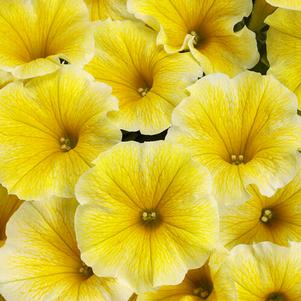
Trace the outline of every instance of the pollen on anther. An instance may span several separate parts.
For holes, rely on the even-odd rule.
[[[244,156],[240,154],[241,155],[231,155],[231,158],[232,164],[236,165],[240,165],[240,164],[244,163]]]
[[[139,87],[138,92],[142,97],[145,97],[149,91],[149,88],[140,88]]]

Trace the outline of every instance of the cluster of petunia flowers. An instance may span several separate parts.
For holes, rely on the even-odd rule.
[[[301,0],[0,0],[0,300],[17,301],[301,301],[301,157],[301,117],[297,114],[301,106]],[[152,142],[125,141],[125,133],[138,133]]]

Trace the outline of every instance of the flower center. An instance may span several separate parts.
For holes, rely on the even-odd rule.
[[[193,37],[194,38],[193,41],[193,45],[196,46],[199,44],[201,39],[200,40],[200,35],[195,31],[191,31],[190,33]]]
[[[263,209],[262,212],[262,214],[260,218],[261,222],[265,223],[266,224],[270,223],[272,221],[273,217],[273,213],[271,209]],[[277,300],[276,298],[275,300]]]
[[[286,298],[282,295],[284,294],[278,293],[274,293],[270,294],[267,298],[266,301],[286,301]]]
[[[79,270],[80,274],[82,274],[85,278],[89,278],[94,274],[92,268],[87,266],[86,264],[82,262],[82,264]]]
[[[150,89],[147,87],[143,88],[138,88],[138,93],[143,97],[145,97],[149,91]]]
[[[147,223],[156,221],[157,217],[157,213],[154,211],[144,211],[142,214],[142,219],[144,222],[148,222]]]
[[[67,152],[74,148],[76,146],[76,142],[73,138],[69,137],[61,137],[59,141],[60,141],[60,147],[63,152]]]
[[[233,165],[239,165],[243,163],[244,163],[244,157],[241,153],[240,155],[231,155],[231,161]]]
[[[211,292],[210,291],[208,288],[198,287],[200,288],[197,288],[193,290],[193,294],[203,299],[207,299],[209,296]]]

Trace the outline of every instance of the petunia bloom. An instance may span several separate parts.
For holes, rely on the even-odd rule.
[[[257,63],[259,58],[256,43],[255,34],[245,27],[238,32],[234,32],[234,26],[246,16],[250,15],[252,8],[252,0],[223,0],[219,1],[209,0],[163,0],[159,1],[155,0],[128,0],[128,7],[129,11],[155,29],[159,31],[157,39],[158,44],[162,44],[167,52],[173,53],[188,49],[204,69],[205,73],[223,72],[232,76],[252,67]]]
[[[267,54],[270,65],[269,73],[273,75],[289,88],[291,90],[295,92],[299,100],[299,108],[301,111],[301,11],[297,11],[281,9],[277,9],[274,13],[267,18],[266,22],[270,27],[267,34]]]
[[[76,187],[76,195],[81,204],[77,209],[75,221],[77,237],[83,260],[89,265],[93,267],[94,272],[99,276],[114,277],[126,282],[138,293],[152,290],[156,286],[180,283],[188,270],[202,266],[206,261],[211,251],[216,245],[218,230],[218,221],[217,206],[210,193],[211,178],[207,170],[192,160],[190,154],[186,152],[180,147],[164,142],[158,142],[141,144],[134,142],[120,144],[100,155],[95,162],[95,166],[84,174],[80,179]]]
[[[45,202],[25,202],[13,216],[7,226],[8,239],[4,247],[0,249],[0,260],[1,264],[0,275],[0,291],[5,298],[10,301],[20,300],[24,301],[43,300],[55,301],[59,300],[70,301],[123,301],[131,295],[132,291],[125,286],[120,284],[116,279],[97,277],[90,268],[81,260],[75,237],[74,226],[74,216],[77,205],[76,201],[72,199],[65,199],[53,198]]]
[[[270,241],[280,245],[287,246],[289,241],[296,241],[301,242],[301,170],[299,170],[295,178],[287,185],[283,188],[278,190],[272,197],[268,198],[260,194],[256,187],[250,186],[251,199],[239,207],[230,207],[223,210],[221,218],[221,236],[223,241],[228,247],[232,247],[238,244],[249,244],[253,242]]]
[[[230,270],[231,277],[236,286],[238,296],[237,301],[280,301],[301,300],[301,272],[300,268],[301,262],[301,243],[291,243],[290,247],[283,247],[267,242],[251,245],[241,245],[237,246],[231,251],[230,255],[226,261],[225,267]]]
[[[0,68],[8,72],[12,72],[13,76],[23,79],[44,75],[55,71],[63,64],[83,65],[91,59],[94,49],[93,33],[89,19],[87,7],[82,0],[67,0],[63,1],[59,0],[11,0],[9,1],[1,1],[0,6]]]
[[[126,4],[127,0],[85,0],[85,1],[88,6],[90,14],[90,19],[93,21],[100,20],[104,20],[108,18],[111,18],[112,20],[129,19],[133,18],[133,17],[127,10]]]
[[[264,76],[251,72],[245,72],[230,80],[226,75],[219,74],[207,76],[188,88],[190,95],[175,109],[172,119],[172,129],[168,132],[167,140],[181,144],[190,150],[194,158],[207,167],[213,175],[213,192],[220,204],[239,204],[247,200],[250,196],[246,189],[248,185],[255,184],[263,195],[272,196],[276,190],[287,184],[295,175],[297,171],[297,161],[300,157],[297,151],[301,144],[301,121],[297,114],[297,103],[296,96],[271,76]]]
[[[100,153],[119,141],[121,137],[121,132],[107,121],[107,112],[117,108],[116,99],[111,96],[111,88],[106,85],[95,82],[87,73],[72,67],[65,67],[56,73],[30,80],[24,84],[19,82],[11,84],[0,90],[0,182],[8,189],[9,193],[17,195],[20,199],[29,200],[44,200],[53,195],[61,197],[72,197],[74,193],[74,186],[80,175],[90,167],[92,162]]]
[[[154,31],[140,23],[131,21],[114,21],[108,20],[98,25],[95,33],[96,45],[96,54],[92,61],[84,68],[99,81],[112,85],[113,93],[119,100],[120,110],[110,114],[110,118],[121,128],[128,131],[140,131],[144,134],[157,134],[168,128],[171,122],[171,115],[174,108],[186,95],[185,88],[195,82],[198,77],[202,77],[203,71],[189,53],[169,55],[156,45],[156,35]]]
[[[163,286],[155,291],[142,294],[139,294],[137,301],[156,301],[160,300],[169,301],[200,301],[204,300],[211,301],[229,301],[236,300],[236,293],[234,284],[224,268],[221,273],[220,267],[224,260],[228,254],[225,252],[219,252],[211,254],[212,261],[210,260],[205,265],[200,268],[188,271],[184,279],[180,284],[173,286]],[[217,257],[219,264],[215,263]]]
[[[266,0],[268,3],[276,7],[279,7],[287,9],[297,10],[301,10],[301,4],[300,0]]]
[[[16,196],[12,195],[8,195],[7,191],[4,187],[0,185],[0,247],[3,245],[6,239],[6,225],[8,221],[13,214],[19,207],[22,203],[23,202],[16,197]]]

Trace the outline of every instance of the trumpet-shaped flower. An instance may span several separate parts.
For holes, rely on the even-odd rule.
[[[107,121],[107,112],[117,108],[116,100],[111,95],[111,88],[106,85],[94,82],[88,74],[73,67],[65,67],[56,73],[30,80],[26,83],[13,83],[0,90],[0,181],[8,189],[9,193],[14,194],[25,200],[42,200],[53,195],[61,197],[72,197],[74,193],[74,186],[80,175],[90,167],[90,163],[103,151],[119,141],[121,137],[120,131]]]
[[[235,283],[238,297],[236,301],[282,301],[301,300],[301,272],[300,268],[301,262],[301,243],[293,243],[288,247],[283,247],[267,242],[251,245],[240,245],[235,247],[231,252],[224,266],[229,269],[232,279]]]
[[[86,172],[80,179],[76,187],[76,194],[81,204],[76,213],[76,232],[83,260],[92,267],[96,274],[100,276],[116,277],[128,283],[138,293],[148,291],[161,285],[174,284],[181,282],[188,270],[202,266],[207,259],[210,251],[215,247],[218,230],[218,221],[217,206],[210,193],[211,179],[207,170],[192,160],[190,154],[186,152],[180,147],[164,142],[140,144],[133,142],[118,145],[98,157],[93,168]]]
[[[137,301],[179,301],[183,300],[192,301],[200,301],[204,300],[211,301],[229,301],[236,300],[236,293],[234,284],[229,277],[229,274],[224,268],[221,274],[220,266],[228,253],[225,252],[218,252],[211,255],[210,261],[200,268],[188,271],[182,283],[174,286],[164,286],[153,292],[144,293],[138,296]],[[219,262],[220,263],[216,264],[216,256]]]
[[[301,4],[300,0],[266,0],[268,3],[274,6],[283,8],[288,9],[297,10],[301,10]]]
[[[248,244],[253,242],[270,241],[280,245],[287,246],[289,241],[297,241],[301,242],[301,170],[299,170],[295,178],[287,185],[283,188],[278,190],[275,195],[269,198],[260,194],[256,187],[250,186],[251,199],[239,207],[231,207],[224,209],[221,219],[221,236],[224,244],[230,247],[243,243]]]
[[[295,95],[271,76],[264,76],[251,72],[245,72],[232,79],[223,74],[210,75],[188,88],[190,95],[175,109],[172,120],[173,126],[166,139],[182,144],[190,149],[193,157],[207,167],[213,175],[213,188],[214,194],[219,202],[225,204],[237,204],[246,201],[250,196],[246,189],[249,184],[255,184],[263,195],[272,196],[276,190],[287,184],[295,175],[297,171],[298,148],[301,144],[301,121],[297,115],[297,101]]]
[[[277,9],[273,14],[266,19],[266,23],[270,25],[267,36],[267,53],[270,64],[269,73],[276,77],[290,89],[295,92],[299,100],[299,109],[301,110],[301,11],[296,11],[281,9]]]
[[[223,72],[230,75],[234,75],[255,65],[259,59],[255,38],[255,34],[245,27],[238,32],[234,32],[234,25],[252,12],[252,0],[246,0],[217,1],[211,0],[164,0],[160,1],[152,0],[128,0],[128,8],[130,12],[134,13],[136,17],[141,19],[159,32],[157,42],[164,45],[165,50],[170,53],[174,53],[188,48],[204,69],[205,73]]]
[[[120,111],[110,114],[111,119],[123,129],[130,131],[140,131],[144,134],[158,134],[170,126],[172,112],[175,107],[186,95],[185,88],[193,83],[203,74],[202,70],[189,53],[169,55],[156,45],[155,32],[140,23],[131,21],[114,21],[108,20],[98,25],[95,36],[96,42],[96,54],[92,61],[85,67],[98,81],[106,83],[112,86],[113,94],[119,98]]]
[[[81,260],[75,237],[74,226],[74,214],[78,203],[72,199],[65,199],[53,198],[45,202],[25,202],[13,216],[7,226],[8,239],[4,247],[0,249],[0,260],[1,264],[0,275],[0,291],[5,298],[10,301],[23,301],[44,300],[55,301],[59,300],[66,301],[123,301],[131,295],[132,291],[112,278],[101,278],[96,276],[91,269]]]
[[[61,64],[68,64],[82,65],[88,62],[93,54],[93,34],[86,5],[82,0],[12,0],[8,1],[1,1],[0,6],[0,69],[10,72],[17,78],[30,78],[47,74],[53,72],[59,68]]]
[[[3,245],[6,239],[6,225],[8,221],[13,214],[19,207],[22,203],[23,202],[16,197],[16,196],[7,194],[7,190],[2,186],[0,184],[0,247]]]
[[[94,21],[97,20],[104,20],[108,18],[115,20],[125,19],[129,19],[133,17],[127,10],[126,5],[127,0],[85,0],[85,1],[88,6],[90,13],[90,19]]]

